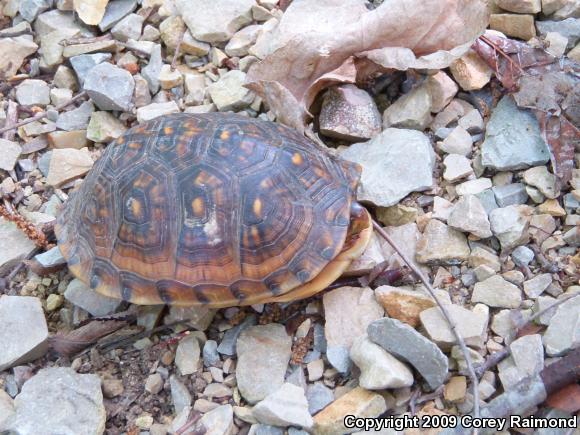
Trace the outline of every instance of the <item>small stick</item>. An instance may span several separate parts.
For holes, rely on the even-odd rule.
[[[178,40],[172,60],[171,65],[171,71],[174,71],[176,66],[177,59],[179,56],[181,44],[182,44],[185,34],[187,30],[181,33],[181,34]]]
[[[18,105],[13,101],[9,101],[8,103],[6,120],[5,125],[10,125],[16,123],[18,118]],[[7,140],[13,140],[15,135],[15,131],[1,131],[4,129],[0,130],[3,135],[2,137]]]
[[[476,368],[476,373],[478,377],[482,377],[485,372],[494,367],[510,355],[511,351],[510,346],[505,346],[502,350],[494,353],[489,356],[482,365]],[[542,310],[539,311],[526,320],[527,321],[515,329],[514,334],[515,336],[524,327],[549,311],[556,308],[560,305],[580,295],[580,293],[574,293],[576,294],[571,294],[558,300],[558,301]]]
[[[464,355],[467,366],[469,376],[472,383],[472,387],[474,402],[474,417],[479,418],[480,414],[478,380],[474,370],[473,364],[466,345],[461,334],[457,331],[457,327],[455,323],[451,318],[446,308],[437,296],[427,277],[423,273],[399,248],[391,238],[376,221],[373,220],[373,226],[379,235],[385,239],[413,272],[414,272],[424,285],[439,307],[445,319],[449,325]],[[476,429],[473,433],[477,433]]]
[[[47,112],[43,111],[38,113],[34,116],[23,120],[14,124],[4,127],[0,129],[0,134],[16,129],[24,125],[43,119],[47,117]],[[63,109],[72,103],[86,96],[86,91],[82,91],[72,98],[66,102],[59,105],[55,107],[55,110],[59,111]]]

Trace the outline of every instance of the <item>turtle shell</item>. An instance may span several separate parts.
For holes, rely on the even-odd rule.
[[[359,167],[331,156],[298,132],[278,124],[230,114],[177,114],[164,116],[130,129],[109,146],[60,214],[55,228],[59,246],[73,274],[98,293],[140,304],[158,304],[228,306],[251,304],[270,296],[282,295],[312,280],[342,251],[349,226],[350,208],[360,174]]]

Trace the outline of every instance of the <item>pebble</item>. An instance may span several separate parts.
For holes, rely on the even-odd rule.
[[[91,114],[88,124],[86,134],[87,139],[96,142],[109,142],[116,139],[126,131],[125,125],[110,113],[105,111],[96,111]]]
[[[254,99],[255,95],[253,92],[243,86],[245,84],[246,76],[244,72],[237,70],[231,70],[225,74],[216,82],[208,86],[207,90],[212,100],[216,105],[219,111],[241,110],[249,106]]]
[[[453,182],[469,176],[473,174],[473,170],[470,162],[465,156],[458,154],[449,154],[444,160],[445,172],[444,170],[443,178],[448,181]]]
[[[491,29],[498,31],[506,35],[521,39],[526,41],[536,36],[536,30],[534,20],[534,16],[529,14],[524,15],[516,14],[491,14],[489,24]]]
[[[432,99],[428,86],[419,86],[408,93],[400,97],[383,112],[383,127],[386,129],[394,127],[398,128],[407,129],[423,130],[430,124],[432,119],[431,115]]]
[[[420,322],[419,314],[424,310],[435,306],[435,302],[431,298],[416,291],[408,290],[401,287],[393,287],[385,285],[378,287],[375,291],[375,296],[377,300],[383,307],[387,316],[396,319],[413,327],[419,326]]]
[[[345,159],[360,164],[363,170],[357,196],[359,200],[370,202],[378,206],[388,207],[397,203],[411,192],[427,190],[432,186],[432,173],[435,161],[434,151],[427,136],[420,131],[389,128],[376,136],[368,142],[355,143],[340,154]],[[414,171],[407,171],[408,167],[413,167]],[[388,173],[390,177],[384,177]]]
[[[537,213],[544,214],[557,217],[562,217],[566,216],[566,211],[564,210],[556,199],[548,199],[537,207]]]
[[[97,65],[90,70],[86,76],[84,84],[84,88],[94,103],[102,110],[121,110],[126,111],[130,109],[133,92],[135,84],[130,72],[106,62]]]
[[[563,303],[557,308],[543,337],[543,341],[545,349],[547,355],[552,356],[559,356],[563,355],[578,344],[580,333],[580,297],[575,297]]]
[[[444,397],[446,401],[453,402],[460,402],[465,398],[467,390],[467,384],[465,376],[453,376],[445,386],[444,393]]]
[[[218,343],[214,340],[207,340],[204,345],[202,353],[204,365],[207,367],[211,367],[216,365],[220,361],[220,357],[218,351]]]
[[[242,331],[237,341],[237,350],[238,360],[236,368],[236,375],[238,387],[242,396],[250,403],[256,403],[275,391],[284,383],[284,378],[290,357],[292,340],[287,334],[283,325],[277,324],[252,326]]]
[[[217,3],[212,0],[176,0],[175,3],[177,10],[182,17],[194,38],[198,40],[211,43],[229,41],[237,30],[251,23],[252,19],[251,9],[255,4],[255,0],[234,0],[223,3]]]
[[[105,62],[113,56],[109,53],[97,53],[93,54],[87,54],[71,57],[69,60],[75,72],[81,87],[84,83],[87,75],[95,66]],[[58,71],[61,71],[61,76],[59,80],[61,83],[61,87],[66,87],[72,89],[76,88],[76,81],[70,75],[70,70],[62,69],[64,67],[60,66],[55,77],[55,82],[57,82]]]
[[[369,340],[378,345],[391,354],[411,364],[421,375],[428,382],[430,389],[436,389],[442,384],[447,376],[448,366],[448,362],[445,356],[434,343],[427,339],[410,326],[395,319],[383,318],[370,324],[367,331]],[[424,313],[437,308],[432,308],[424,311],[421,315],[422,320]]]
[[[20,105],[37,105],[44,106],[50,104],[50,89],[47,83],[42,80],[32,79],[26,79],[19,84],[16,88],[16,99]]]
[[[22,18],[29,22],[33,22],[39,14],[47,10],[51,6],[51,2],[48,0],[20,0],[19,6],[18,10]]]
[[[192,374],[198,371],[200,363],[200,354],[201,352],[198,339],[194,336],[188,336],[180,340],[180,341],[175,354],[175,363],[178,368],[181,375],[183,376]]]
[[[3,242],[0,251],[0,273],[4,273],[9,271],[30,252],[34,249],[35,245],[26,235],[26,234],[17,227],[15,223],[9,221],[2,217],[0,217],[0,238]]]
[[[108,0],[93,0],[95,1],[78,2],[74,2],[74,9],[80,19],[85,23],[89,25],[98,25],[101,21],[104,15]]]
[[[350,358],[361,370],[359,381],[360,386],[369,390],[378,390],[408,387],[412,385],[414,380],[412,372],[408,367],[378,345],[372,342],[365,336],[360,336],[352,346],[350,352]]]
[[[120,396],[124,391],[123,381],[120,379],[110,378],[106,377],[106,378],[102,380],[102,390],[105,397],[110,399],[116,397]]]
[[[187,323],[190,327],[199,331],[206,331],[215,316],[216,311],[215,309],[211,309],[205,306],[194,306],[186,307],[170,306],[169,313],[164,319],[164,323],[167,324],[178,321],[187,320]]]
[[[580,245],[580,228],[579,226],[575,226],[575,227],[569,230],[564,234],[563,239],[565,243],[569,246],[574,247],[579,247]]]
[[[484,121],[478,109],[472,109],[467,111],[465,115],[461,117],[458,121],[458,125],[464,129],[471,134],[477,134],[481,133],[484,129]]]
[[[98,317],[114,313],[119,306],[121,302],[120,300],[104,296],[91,289],[78,279],[73,279],[68,285],[64,294],[64,296],[68,301],[90,313],[92,315]]]
[[[56,127],[61,130],[69,131],[78,130],[86,130],[90,119],[94,111],[94,106],[89,100],[81,104],[78,108],[64,112],[60,114],[56,123]]]
[[[223,355],[232,356],[236,355],[237,351],[237,342],[240,335],[243,331],[252,326],[256,325],[257,321],[255,315],[251,315],[246,317],[243,322],[236,326],[226,331],[217,349],[218,352]]]
[[[309,381],[312,382],[318,380],[322,377],[324,369],[324,361],[321,359],[316,359],[307,363],[308,377]]]
[[[492,236],[490,225],[486,211],[478,198],[474,195],[466,195],[461,197],[456,203],[447,220],[448,226],[464,232],[468,232],[479,238],[487,238]]]
[[[152,103],[137,109],[137,119],[139,123],[146,122],[161,116],[180,112],[179,107],[175,101],[171,101],[163,103]]]
[[[520,289],[507,281],[499,275],[495,275],[481,282],[475,284],[471,299],[473,303],[481,302],[491,307],[506,308],[518,308],[521,304],[522,298]]]
[[[347,415],[355,415],[359,418],[377,418],[387,410],[387,406],[384,398],[379,394],[367,390],[360,387],[356,387],[340,397],[320,412],[314,418],[314,426],[312,432],[317,434],[334,435],[349,433],[354,429],[344,427],[344,417]]]
[[[166,64],[162,66],[159,76],[159,83],[162,89],[168,90],[182,85],[183,81],[183,75],[178,69],[172,70],[170,65]]]
[[[492,189],[496,202],[499,207],[506,207],[512,205],[517,205],[526,203],[528,199],[528,195],[527,191],[525,187],[522,183],[513,183],[500,186],[494,186]]]
[[[362,141],[370,139],[381,132],[381,117],[373,98],[365,91],[350,84],[338,86],[332,87],[325,93],[319,118],[320,132],[325,136],[352,142]]]
[[[75,131],[55,131],[48,133],[47,137],[50,148],[57,149],[68,148],[81,149],[89,145],[86,135],[86,130],[77,130]]]
[[[492,187],[492,181],[488,178],[477,178],[479,179],[470,180],[457,185],[455,189],[458,196],[467,195],[476,195]]]
[[[104,15],[98,24],[100,30],[103,31],[109,30],[111,28],[122,19],[133,11],[137,6],[137,0],[116,0],[108,3]]]
[[[314,415],[334,401],[334,395],[333,391],[320,382],[308,385],[306,392],[306,396],[308,403],[308,410],[311,415]]]
[[[152,50],[150,58],[148,64],[141,69],[141,74],[149,84],[149,89],[152,94],[156,94],[158,91],[160,86],[159,81],[159,76],[161,72],[163,65],[163,61],[161,51],[161,44],[155,44]]]
[[[257,38],[263,27],[259,25],[249,25],[236,32],[228,42],[224,49],[225,53],[231,57],[242,57],[248,55],[248,49],[255,44]]]
[[[288,383],[284,383],[254,406],[252,413],[255,418],[261,423],[285,427],[292,426],[296,426],[309,429],[313,426],[313,420],[308,410],[308,403],[303,389],[292,384]]]
[[[118,41],[126,42],[130,39],[137,40],[140,38],[144,19],[140,14],[131,13],[125,17],[120,21],[111,29],[111,33],[115,39],[120,40]]]
[[[483,348],[483,337],[485,336],[489,319],[489,309],[482,305],[476,305],[472,311],[458,305],[448,304],[446,308],[457,327],[458,331],[464,339],[467,345],[472,347],[479,348]],[[438,307],[434,307],[423,311],[420,315],[421,322],[431,340],[443,349],[447,349],[456,344],[456,339],[443,315]]]
[[[498,364],[498,374],[503,387],[507,391],[512,390],[514,386],[527,377],[532,377],[537,375],[544,368],[544,351],[541,336],[537,334],[522,337],[514,342],[510,345],[511,355]]]
[[[6,171],[12,171],[20,155],[21,155],[22,149],[18,143],[5,139],[0,139],[0,169]]]
[[[510,95],[503,97],[493,111],[486,128],[485,140],[482,145],[482,162],[484,166],[497,170],[508,170],[521,169],[546,163],[549,159],[549,152],[542,136],[538,122],[533,114],[528,110],[518,108]]]
[[[507,207],[499,208],[492,211],[489,216],[492,232],[499,240],[503,249],[510,249],[528,243],[529,239],[529,223],[530,207],[521,205],[513,205]]]
[[[535,301],[533,308],[534,314],[538,312],[543,311],[547,309],[557,301],[554,297],[550,296],[539,296]],[[555,309],[547,311],[543,314],[536,318],[535,323],[542,325],[549,325],[551,319],[555,313]]]
[[[172,401],[176,414],[178,414],[187,407],[191,406],[192,397],[188,389],[181,380],[174,375],[171,375],[169,379],[170,384]]]
[[[448,264],[456,264],[468,258],[470,251],[466,237],[460,232],[435,219],[431,219],[428,223],[417,245],[416,259],[421,263],[435,264],[439,263]]]
[[[523,288],[526,295],[531,299],[535,299],[541,295],[552,283],[552,276],[548,273],[543,273],[545,274],[540,274],[531,279],[528,280],[523,283]]]
[[[214,398],[220,399],[226,397],[232,397],[232,390],[224,384],[218,383],[211,383],[206,386],[202,394],[207,397],[211,400]]]
[[[438,148],[442,151],[449,154],[455,154],[465,156],[469,156],[472,151],[473,142],[469,132],[461,126],[456,126],[442,142],[438,142]]]
[[[533,260],[535,255],[533,251],[529,248],[525,246],[519,246],[513,250],[511,254],[512,259],[516,265],[521,267],[529,265]]]
[[[431,112],[437,113],[443,110],[451,101],[455,96],[457,94],[458,88],[457,84],[443,71],[439,71],[428,78],[427,83],[432,99]]]
[[[529,169],[524,172],[523,177],[524,181],[529,185],[535,187],[546,197],[552,199],[559,197],[560,191],[557,177],[553,174],[549,172],[545,166],[538,166]]]
[[[451,73],[456,82],[459,84],[460,88],[466,91],[482,89],[490,81],[493,72],[487,64],[474,50],[470,49],[465,55],[451,63],[450,68]]]
[[[0,38],[0,74],[4,77],[10,77],[14,76],[23,64],[25,59],[36,52],[38,50],[39,46],[30,39],[25,36],[19,36],[21,37],[7,38]]]
[[[0,371],[40,358],[48,351],[48,329],[40,300],[35,297],[2,295],[0,299],[0,342],[1,351],[0,356]],[[3,242],[7,240],[2,238]]]
[[[159,373],[155,373],[148,376],[145,383],[145,391],[149,392],[149,393],[154,395],[159,393],[163,389],[164,383],[163,379]]]
[[[62,104],[68,101],[72,98],[72,90],[64,88],[54,88],[50,90],[50,96],[51,104],[57,106]]]
[[[51,312],[55,311],[60,308],[61,308],[64,302],[64,298],[62,295],[58,294],[49,294],[46,300],[46,310],[47,312]]]

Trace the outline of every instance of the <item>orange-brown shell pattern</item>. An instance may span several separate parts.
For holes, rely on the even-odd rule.
[[[229,114],[176,114],[159,118],[131,129],[110,145],[66,205],[57,220],[56,230],[59,246],[73,274],[99,293],[140,304],[213,305],[219,306],[243,304],[271,295],[283,294],[314,278],[341,250],[347,234],[350,208],[360,171],[357,166],[333,158],[297,132],[278,124]]]

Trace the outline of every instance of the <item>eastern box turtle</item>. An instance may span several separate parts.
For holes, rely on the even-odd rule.
[[[227,114],[177,114],[162,117],[130,129],[108,147],[59,215],[55,229],[59,246],[73,274],[100,294],[140,304],[204,305],[220,307],[299,299],[316,293],[331,284],[365,248],[372,232],[370,214],[354,200],[360,173],[358,165],[331,156],[298,132],[278,124]]]

